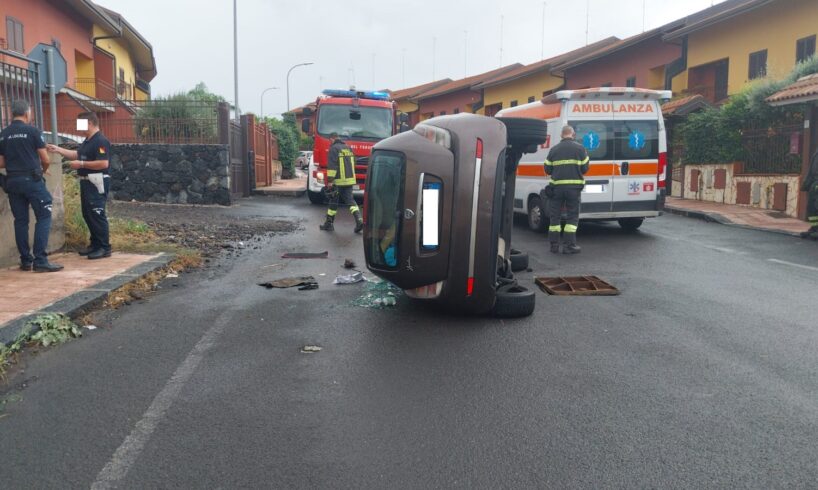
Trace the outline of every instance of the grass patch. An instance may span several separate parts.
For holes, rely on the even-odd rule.
[[[9,346],[0,343],[0,379],[5,380],[5,374],[9,365],[17,360],[19,353],[25,345],[37,345],[45,347],[64,343],[73,338],[82,337],[81,328],[65,315],[54,313],[47,313],[39,316],[28,323]],[[35,326],[40,328],[32,336],[31,332]]]
[[[164,252],[188,257],[199,255],[196,251],[165,242],[152,230],[148,224],[138,220],[120,218],[113,216],[109,216],[109,228],[111,245],[115,251],[130,253],[153,254]],[[64,174],[64,197],[66,240],[66,248],[75,251],[83,249],[88,245],[89,231],[82,215],[79,186],[79,182],[75,174]]]

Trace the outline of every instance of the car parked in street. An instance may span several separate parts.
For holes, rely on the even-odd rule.
[[[313,151],[300,151],[295,163],[296,168],[305,169],[309,168],[310,160],[312,159]]]

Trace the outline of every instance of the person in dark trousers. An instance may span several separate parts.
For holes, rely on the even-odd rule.
[[[560,235],[562,231],[564,243],[563,254],[575,254],[580,253],[581,249],[576,242],[576,234],[578,229],[581,195],[585,184],[584,175],[589,169],[589,159],[586,149],[579,143],[575,141],[575,131],[571,126],[565,125],[561,133],[562,141],[551,149],[545,162],[545,171],[551,178],[546,194],[549,198],[549,214],[550,220],[549,233],[550,249],[552,253],[560,253]],[[560,225],[563,205],[567,213],[564,230]]]
[[[59,154],[71,160],[70,167],[76,171],[80,180],[80,194],[82,214],[90,233],[89,246],[78,253],[92,260],[111,256],[112,251],[109,239],[109,225],[106,213],[107,196],[110,188],[109,169],[109,161],[112,145],[99,129],[99,121],[97,115],[91,111],[78,115],[78,128],[86,127],[86,139],[77,150],[69,150],[53,145],[48,145],[48,151]]]
[[[354,231],[359,234],[363,228],[363,222],[359,208],[353,197],[353,187],[356,183],[355,170],[355,158],[351,149],[339,138],[337,133],[332,133],[330,137],[332,144],[328,154],[327,177],[327,191],[330,197],[328,210],[325,223],[319,226],[322,231],[334,231],[334,222],[339,203],[349,207],[349,211],[353,214],[356,224]]]
[[[801,191],[808,192],[807,215],[807,220],[810,225],[810,229],[800,234],[802,238],[810,238],[818,240],[818,151],[812,157],[809,171],[802,184]]]
[[[47,189],[44,176],[47,172],[50,162],[42,132],[29,124],[31,117],[31,108],[27,101],[16,100],[11,103],[13,122],[0,133],[0,168],[6,168],[6,182],[5,186],[14,220],[15,241],[20,255],[20,269],[25,271],[46,272],[55,272],[64,268],[60,265],[48,262],[47,249],[52,217],[52,197]],[[29,208],[33,209],[36,220],[33,249],[33,256],[29,243]]]

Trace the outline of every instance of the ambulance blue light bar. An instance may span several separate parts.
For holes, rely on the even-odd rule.
[[[374,91],[359,91],[349,90],[329,89],[322,92],[324,95],[332,97],[341,97],[358,98],[378,100],[389,100],[390,95],[386,92]]]

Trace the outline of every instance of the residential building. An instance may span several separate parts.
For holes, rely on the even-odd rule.
[[[411,101],[418,105],[419,118],[420,122],[435,116],[462,113],[476,113],[484,107],[483,90],[477,87],[482,83],[497,76],[522,67],[518,62],[481,74],[449,82],[440,86],[410,98]]]
[[[815,54],[816,36],[818,32],[818,3],[814,0],[727,0],[722,3],[686,19],[683,27],[666,34],[663,38],[666,42],[677,43],[683,48],[683,67],[678,74],[672,77],[671,89],[676,92],[699,93],[712,102],[719,102],[742,90],[748,82],[765,77],[784,78],[798,62]]]
[[[156,65],[151,44],[125,19],[118,13],[104,7],[102,10],[116,23],[116,29],[110,29],[108,24],[102,23],[94,25],[93,37],[94,47],[113,58],[114,66],[113,75],[114,85],[117,97],[126,100],[144,101],[150,99],[151,92],[150,83],[157,74]],[[107,69],[104,74],[100,73],[100,76],[108,76]]]
[[[577,89],[609,86],[620,87],[635,87],[660,90],[665,89],[668,66],[681,57],[682,49],[678,44],[665,43],[661,40],[666,33],[683,25],[683,21],[678,21],[623,40],[618,40],[593,51],[570,57],[556,66],[553,71],[554,76],[564,77],[566,89]]]
[[[412,128],[420,121],[419,104],[413,99],[426,92],[437,88],[441,86],[453,82],[448,78],[441,80],[390,92],[391,99],[397,103],[398,107],[398,112],[408,114],[410,119],[409,124]]]
[[[619,38],[611,37],[582,48],[561,55],[506,71],[489,78],[474,87],[483,91],[484,107],[481,113],[489,116],[493,116],[502,109],[539,100],[543,97],[563,87],[565,82],[562,76],[552,73],[552,69],[560,64],[577,58],[617,42]]]

